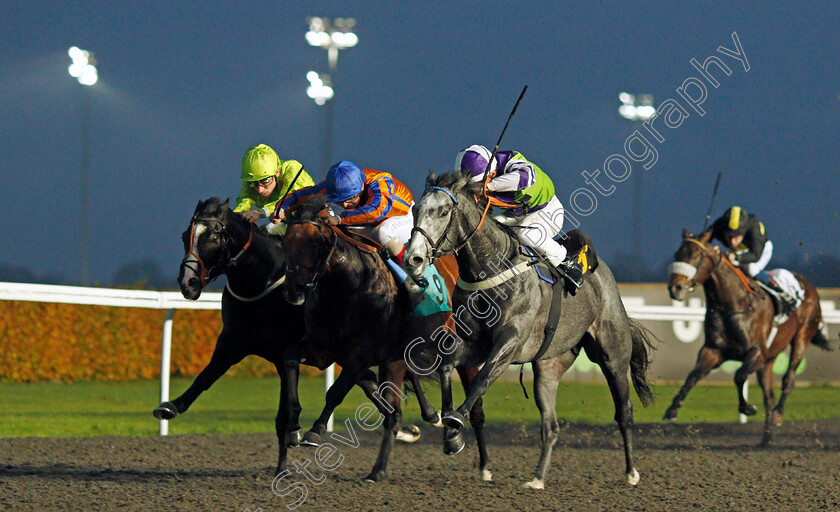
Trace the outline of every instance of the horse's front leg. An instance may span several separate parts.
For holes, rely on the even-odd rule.
[[[302,432],[299,422],[301,408],[298,393],[299,369],[300,361],[302,357],[296,347],[291,347],[283,354],[282,363],[276,364],[276,368],[281,378],[281,388],[280,401],[277,414],[275,418],[275,429],[278,440],[278,463],[275,474],[278,475],[286,469],[288,448],[299,446],[302,436]]]
[[[201,394],[212,386],[229,368],[242,360],[246,354],[240,350],[233,348],[235,344],[232,338],[223,331],[219,337],[209,363],[199,374],[185,392],[173,400],[160,403],[153,411],[153,415],[160,420],[171,420],[179,414],[184,413]]]
[[[542,444],[540,457],[532,480],[523,485],[527,488],[543,489],[545,485],[545,479],[550,463],[552,450],[559,436],[559,426],[556,413],[556,393],[561,378],[572,365],[579,353],[579,349],[565,353],[558,357],[540,361],[534,361],[532,365],[534,376],[534,390],[535,400],[541,415],[541,440]]]
[[[346,366],[333,384],[327,391],[325,397],[325,405],[320,415],[316,420],[310,430],[306,432],[301,442],[302,445],[311,446],[319,446],[321,443],[321,437],[325,432],[328,421],[338,406],[342,403],[346,396],[352,388],[354,384],[358,383],[367,392],[371,385],[370,382],[375,388],[376,376],[372,371],[366,368],[360,371],[354,371]]]
[[[450,355],[441,367],[440,373],[442,413],[445,416],[449,414],[453,414],[454,408],[452,393],[452,373],[455,367]],[[458,453],[464,448],[465,443],[459,429],[454,429],[444,425],[443,439],[444,443],[444,453],[449,455]]]
[[[469,420],[475,433],[479,456],[479,468],[481,475],[482,481],[492,481],[492,473],[489,467],[489,458],[486,447],[486,443],[484,429],[485,418],[483,410],[482,398],[479,398],[475,403],[470,412]],[[458,367],[457,369],[466,393],[468,393],[472,382],[478,373],[478,368],[470,368]]]
[[[743,388],[750,374],[764,369],[764,361],[763,356],[759,347],[753,346],[748,349],[742,365],[735,373],[733,380],[735,384],[739,403],[739,413],[751,416],[757,414],[757,408],[753,405],[748,403],[743,393]],[[765,403],[769,397],[765,392]]]
[[[406,372],[405,376],[411,384],[417,398],[423,420],[438,428],[443,427],[441,412],[435,409],[426,396],[423,390],[419,377],[410,370]]]
[[[405,366],[401,364],[390,364],[380,365],[380,386],[373,395],[372,399],[384,416],[384,431],[377,459],[370,473],[364,480],[371,482],[378,482],[384,480],[387,476],[387,467],[402,416],[400,403],[402,382],[405,372]]]
[[[723,363],[723,359],[718,349],[705,346],[700,351],[695,366],[689,373],[684,384],[677,394],[664,414],[663,419],[667,421],[675,420],[677,417],[677,412],[689,392],[701,378],[705,377],[711,370],[718,367]]]
[[[504,333],[495,337],[497,341],[495,345],[491,350],[488,358],[484,365],[471,383],[464,402],[452,413],[446,415],[443,420],[446,425],[454,429],[459,429],[463,427],[470,410],[479,398],[483,396],[489,387],[508,367],[512,363],[516,350],[517,337],[513,334]]]

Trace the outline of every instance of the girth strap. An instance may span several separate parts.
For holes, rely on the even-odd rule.
[[[565,285],[563,280],[558,279],[552,287],[553,292],[551,304],[548,317],[544,331],[544,338],[541,347],[532,361],[540,359],[546,352],[552,341],[558,325],[561,313],[561,301]]]

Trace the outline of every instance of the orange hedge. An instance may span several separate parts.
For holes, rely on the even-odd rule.
[[[0,301],[0,378],[20,382],[47,380],[97,380],[114,381],[159,377],[162,330],[165,310],[10,301]],[[171,362],[172,376],[195,376],[208,363],[222,326],[220,311],[178,310],[174,316]],[[274,366],[255,356],[247,358],[227,372],[232,375],[275,375]]]

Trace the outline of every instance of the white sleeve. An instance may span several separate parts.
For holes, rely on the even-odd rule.
[[[487,190],[495,192],[513,192],[526,189],[534,184],[536,180],[535,170],[531,164],[524,160],[512,160],[505,166],[504,173],[496,176],[488,183]]]

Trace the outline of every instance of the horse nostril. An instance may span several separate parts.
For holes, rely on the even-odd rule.
[[[200,280],[196,277],[192,277],[187,280],[187,286],[192,287],[190,288],[199,286],[200,282]]]
[[[683,288],[683,286],[679,284],[675,285],[674,286],[675,291],[681,291]]]
[[[414,267],[418,267],[422,264],[423,260],[424,259],[420,256],[415,255],[409,258],[409,264]]]

